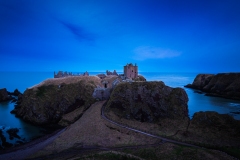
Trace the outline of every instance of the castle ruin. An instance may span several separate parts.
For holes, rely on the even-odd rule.
[[[86,70],[86,72],[82,74],[77,73],[79,74],[74,74],[71,72],[66,72],[60,71],[56,74],[55,70],[54,73],[54,78],[60,78],[72,76],[89,76],[89,74]]]
[[[124,75],[125,77],[130,79],[134,79],[138,77],[138,66],[135,64],[134,66],[131,62],[129,65],[128,63],[125,67],[124,65]]]

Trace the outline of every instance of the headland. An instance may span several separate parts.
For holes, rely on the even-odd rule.
[[[48,157],[52,159],[62,158],[99,159],[110,159],[115,156],[131,159],[167,159],[172,158],[183,159],[235,159],[231,156],[239,157],[240,145],[240,121],[233,119],[231,116],[214,112],[196,112],[191,120],[188,115],[188,97],[184,89],[180,88],[174,88],[167,86],[162,81],[151,82],[147,82],[143,76],[138,75],[138,68],[131,64],[127,64],[125,68],[129,68],[129,72],[125,71],[123,75],[118,75],[116,71],[112,72],[108,71],[104,74],[100,74],[95,76],[90,76],[86,74],[77,76],[69,74],[65,74],[65,76],[52,78],[30,88],[28,88],[18,100],[18,106],[14,109],[14,113],[25,120],[37,125],[48,126],[56,126],[67,127],[65,131],[62,133],[50,144],[31,155],[26,155],[31,159]]]

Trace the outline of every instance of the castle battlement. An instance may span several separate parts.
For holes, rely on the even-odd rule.
[[[129,65],[128,63],[125,67],[124,65],[124,74],[125,78],[134,79],[138,77],[138,68],[137,64],[133,65],[131,62]]]

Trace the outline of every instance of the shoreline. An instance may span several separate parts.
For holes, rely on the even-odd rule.
[[[62,133],[68,128],[66,126],[65,128],[59,129],[55,131],[52,133],[46,135],[42,137],[36,139],[24,144],[11,148],[5,150],[1,150],[0,153],[0,159],[23,159],[38,151],[38,150],[43,148],[53,141]]]

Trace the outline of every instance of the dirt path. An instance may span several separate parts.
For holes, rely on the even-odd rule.
[[[155,135],[139,130],[123,125],[109,119],[105,116],[104,111],[105,106],[102,106],[101,113],[102,118],[113,124],[117,125],[117,126],[131,130],[145,135],[156,138],[161,139],[163,141],[173,143],[182,145],[187,146],[199,148],[203,148],[195,145],[194,145],[186,143],[173,140],[169,139],[159,136]]]
[[[46,139],[42,140],[39,143],[39,140],[36,140],[36,143],[35,141],[20,147],[21,149],[11,152],[3,154],[0,155],[0,159],[3,160],[19,160],[24,159],[30,155],[45,147],[56,139],[60,134],[66,130],[65,128],[59,131],[55,134],[51,136]]]

